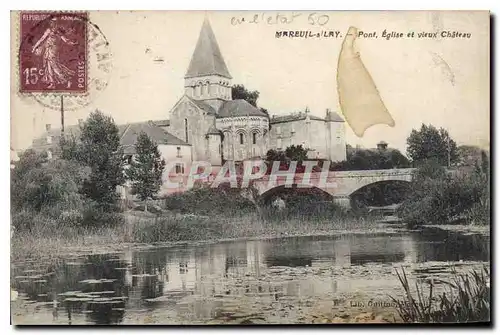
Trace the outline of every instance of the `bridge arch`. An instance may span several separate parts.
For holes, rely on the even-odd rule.
[[[270,204],[272,200],[280,195],[285,198],[290,195],[297,195],[301,193],[308,195],[314,195],[329,201],[333,200],[334,198],[331,194],[324,190],[318,187],[313,186],[301,184],[292,184],[291,187],[287,187],[284,185],[277,185],[264,191],[259,197],[259,201],[263,204]]]
[[[401,203],[409,196],[411,181],[397,179],[393,180],[389,179],[374,182],[361,186],[349,194],[352,207],[367,206],[380,207],[397,204]]]
[[[350,196],[364,189],[375,186],[396,185],[398,185],[404,187],[409,188],[411,184],[411,181],[396,179],[389,179],[387,180],[376,181],[374,182],[368,183],[359,187],[351,192],[349,195]]]
[[[360,190],[371,185],[399,183],[401,182],[409,184],[413,178],[414,168],[408,169],[369,170],[345,171],[329,171],[326,177],[321,173],[318,172],[312,173],[308,179],[304,179],[305,174],[297,173],[287,176],[282,174],[280,179],[270,183],[270,177],[265,175],[262,179],[255,180],[254,185],[257,189],[259,196],[265,199],[275,192],[282,189],[279,185],[284,185],[289,176],[293,179],[295,188],[317,188],[330,195],[335,202],[345,207],[351,207],[351,196]]]

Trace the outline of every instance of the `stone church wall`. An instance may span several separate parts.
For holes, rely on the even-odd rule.
[[[207,114],[203,111],[194,106],[190,101],[182,101],[171,111],[170,118],[170,124],[168,131],[174,135],[192,145],[193,161],[207,160],[211,157],[207,157],[207,144],[206,135],[209,129],[215,122],[215,116]]]

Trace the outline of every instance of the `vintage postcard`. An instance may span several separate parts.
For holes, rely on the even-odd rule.
[[[306,11],[24,11],[11,11],[11,321],[13,325],[163,325],[339,324],[490,323],[490,13],[486,11]]]

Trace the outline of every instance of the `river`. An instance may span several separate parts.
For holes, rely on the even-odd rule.
[[[490,263],[489,236],[448,232],[437,229],[425,229],[416,231],[401,231],[396,233],[348,234],[334,236],[294,237],[140,249],[131,249],[121,253],[71,257],[49,268],[43,262],[27,260],[12,266],[13,278],[12,287],[20,293],[12,308],[12,316],[14,324],[207,324],[230,323],[300,323],[321,322],[324,318],[341,320],[373,312],[382,315],[380,320],[390,321],[396,314],[389,296],[402,297],[403,291],[396,275],[403,267],[413,281],[424,283],[430,280],[437,284],[449,277],[453,270],[467,271]]]

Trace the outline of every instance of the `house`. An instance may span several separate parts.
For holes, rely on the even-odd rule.
[[[176,178],[180,180],[187,173],[186,168],[192,162],[192,146],[180,139],[164,130],[161,123],[158,125],[152,121],[141,122],[118,125],[120,141],[121,146],[124,152],[124,159],[129,163],[135,154],[135,144],[137,140],[137,136],[143,131],[156,143],[163,159],[167,162],[176,162],[173,167],[164,173],[163,180],[165,181],[168,175],[173,182]],[[41,136],[34,139],[31,147],[35,152],[46,152],[49,160],[60,156],[61,128],[53,128],[48,124],[46,127],[46,132]],[[71,125],[65,127],[65,137],[73,136],[79,139],[81,132],[80,127],[82,120],[79,125]],[[161,193],[175,190],[168,190],[162,187]],[[126,192],[127,185],[125,185],[125,189],[120,192]]]
[[[307,107],[304,112],[280,116],[273,116],[270,121],[271,128],[270,132],[269,149],[283,150],[292,145],[301,145],[308,150],[308,158],[313,159],[326,159],[332,161],[344,161],[346,157],[345,128],[345,122],[337,113],[327,110],[325,117],[323,118],[317,116],[311,115]]]
[[[180,182],[184,180],[184,176],[189,172],[187,169],[190,165],[192,160],[192,146],[171,134],[165,131],[153,121],[134,123],[119,126],[120,132],[120,142],[124,152],[124,158],[129,165],[136,153],[135,143],[136,144],[138,135],[144,131],[157,145],[162,158],[167,162],[167,165],[162,178],[163,184],[159,193],[164,194],[181,190],[167,188],[165,182],[168,178],[173,182],[177,181]],[[126,189],[129,185],[128,183],[125,185]],[[174,163],[173,166],[168,163]]]

